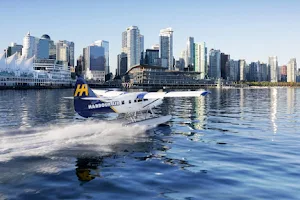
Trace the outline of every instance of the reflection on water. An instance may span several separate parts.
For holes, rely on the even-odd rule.
[[[277,132],[277,126],[276,122],[277,118],[277,99],[278,101],[277,90],[279,89],[275,88],[271,88],[271,113],[270,111],[271,116],[271,120],[273,129],[273,133],[276,134]]]
[[[192,120],[197,120],[193,123],[193,127],[198,130],[202,130],[205,129],[205,124],[207,123],[206,121],[207,117],[206,108],[206,99],[208,98],[194,98],[194,104],[193,108],[195,108],[195,119]]]
[[[93,121],[80,124],[73,121],[74,112],[72,102],[61,99],[64,96],[72,96],[72,90],[39,90],[17,91],[0,91],[0,171],[4,172],[0,175],[0,198],[9,199],[235,199],[296,199],[300,196],[298,182],[300,161],[299,144],[300,137],[296,130],[300,130],[300,105],[297,101],[300,97],[300,88],[242,89],[210,89],[211,94],[204,98],[166,98],[163,105],[154,111],[163,115],[172,114],[174,118],[166,125],[147,132],[140,128],[125,128],[118,124],[111,124]]]
[[[295,88],[287,88],[287,108],[288,114],[293,114],[294,112],[294,105],[296,101],[295,98]]]
[[[76,174],[78,178],[78,180],[82,182],[82,183],[90,181],[96,178],[97,177],[101,178],[99,166],[101,165],[103,161],[103,157],[95,157],[97,158],[91,157],[84,157],[82,158],[77,158],[76,165]]]

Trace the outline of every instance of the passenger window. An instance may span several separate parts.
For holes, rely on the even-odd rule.
[[[121,101],[122,105],[126,102],[122,101],[122,103]]]
[[[142,100],[143,99],[138,99],[138,102],[141,102]]]
[[[144,99],[144,101],[148,101],[148,99]]]
[[[134,100],[135,103],[138,101]]]
[[[131,100],[129,100],[129,104],[131,104]]]

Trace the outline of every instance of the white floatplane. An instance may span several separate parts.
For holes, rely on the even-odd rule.
[[[170,97],[195,97],[206,96],[209,92],[204,90],[196,91],[156,92],[126,92],[122,91],[102,90],[91,89],[86,82],[83,77],[78,76],[75,86],[74,95],[73,97],[64,97],[70,99],[74,99],[74,106],[75,110],[81,118],[87,118],[92,117],[96,113],[114,113],[123,114],[125,123],[123,124],[130,125],[136,125],[155,126],[169,121],[172,117],[171,115],[163,116],[155,116],[155,115],[152,109],[162,104],[163,102],[163,98]]]

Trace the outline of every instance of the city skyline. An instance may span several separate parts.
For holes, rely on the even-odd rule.
[[[148,49],[154,44],[159,43],[159,31],[169,26],[174,30],[173,39],[173,54],[177,61],[185,46],[188,37],[194,37],[195,41],[201,41],[206,42],[207,50],[218,49],[227,54],[234,60],[245,59],[247,63],[259,60],[267,64],[269,56],[278,56],[278,65],[286,65],[292,57],[300,61],[300,42],[298,37],[300,30],[296,23],[300,18],[300,14],[295,12],[300,5],[299,1],[292,1],[288,3],[277,1],[272,1],[272,7],[269,6],[269,1],[255,1],[239,3],[232,1],[213,3],[201,1],[189,1],[172,3],[168,2],[160,2],[159,7],[154,5],[159,1],[153,1],[153,5],[145,6],[140,2],[135,1],[123,3],[114,1],[100,3],[92,0],[89,5],[82,2],[75,3],[54,1],[41,3],[33,1],[24,2],[15,0],[10,2],[3,2],[0,11],[1,18],[6,20],[3,23],[6,31],[1,34],[0,47],[3,49],[8,47],[12,41],[22,45],[22,39],[28,31],[37,36],[47,34],[55,41],[64,39],[75,43],[75,60],[82,54],[82,49],[94,41],[99,40],[107,40],[110,44],[110,71],[114,73],[117,66],[117,56],[121,51],[122,39],[121,34],[126,28],[134,25],[138,27],[143,34],[145,42],[144,49]],[[18,16],[5,17],[17,5]],[[67,5],[74,14],[68,15],[65,9]],[[102,12],[96,12],[98,7],[106,7]],[[55,10],[54,18],[49,12]],[[133,10],[139,7],[144,7],[139,10]],[[84,13],[88,11],[88,16]],[[212,12],[217,14],[211,15]]]

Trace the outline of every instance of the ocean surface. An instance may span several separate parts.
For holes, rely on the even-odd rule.
[[[0,91],[0,199],[131,199],[166,199],[170,200],[217,199],[289,199],[300,199],[300,88],[265,88],[263,89],[210,89],[211,93],[208,97],[164,99],[164,104],[155,111],[163,115],[173,114],[172,120],[165,125],[147,131],[142,127],[123,127],[119,124],[101,120],[74,121],[73,102],[61,97],[72,96],[72,89],[56,90],[12,90]],[[110,119],[115,116],[106,116]]]

